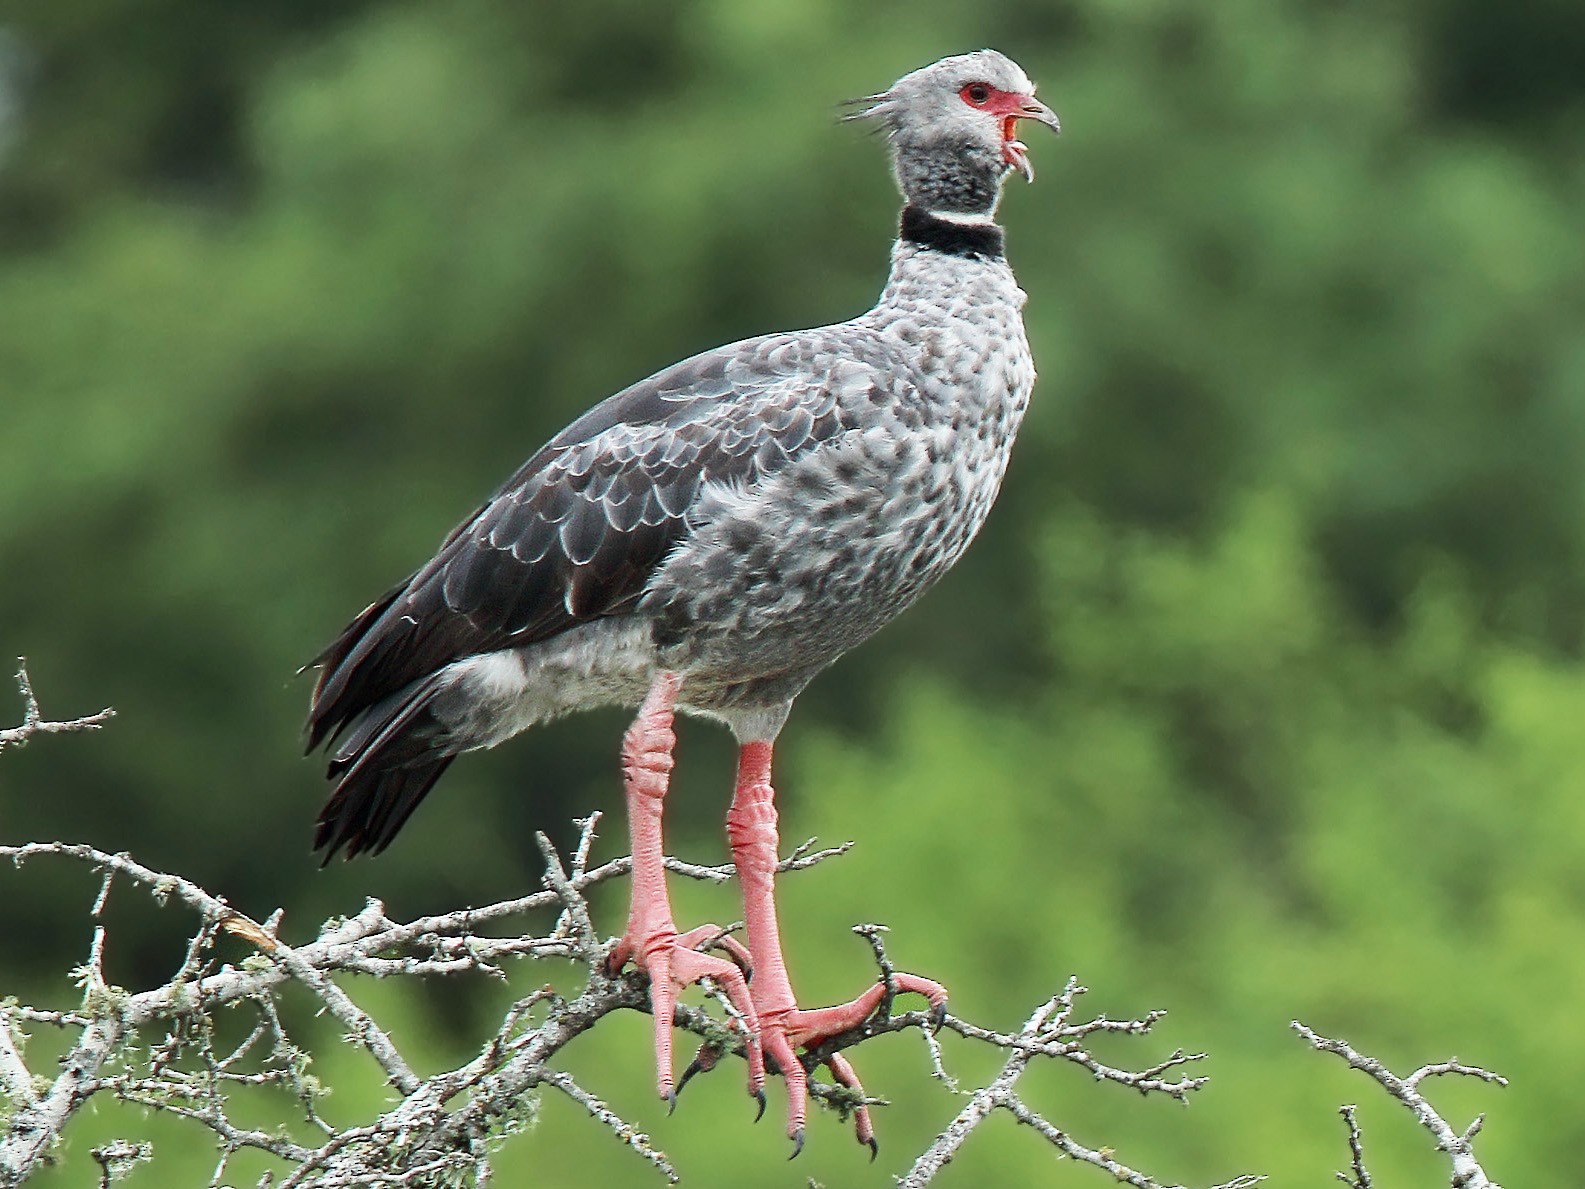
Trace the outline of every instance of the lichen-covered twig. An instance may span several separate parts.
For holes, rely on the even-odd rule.
[[[123,854],[60,842],[0,846],[0,861],[76,861],[100,874],[90,913],[102,908],[112,879],[139,887],[162,902],[173,898],[197,917],[178,970],[162,985],[132,992],[109,984],[103,972],[104,928],[99,924],[81,975],[85,1000],[75,1009],[7,1003],[0,1007],[0,1090],[12,1108],[0,1132],[0,1186],[18,1186],[53,1146],[81,1107],[100,1093],[186,1119],[211,1132],[219,1154],[212,1185],[221,1185],[232,1155],[245,1148],[265,1151],[281,1162],[274,1183],[283,1187],[434,1184],[449,1177],[473,1182],[487,1176],[494,1147],[533,1119],[540,1086],[571,1097],[669,1181],[678,1174],[649,1138],[554,1063],[567,1043],[615,1010],[648,1008],[647,987],[636,972],[610,977],[604,967],[607,944],[595,930],[584,892],[629,871],[627,859],[587,866],[597,814],[585,819],[570,868],[544,839],[547,890],[510,901],[396,923],[374,899],[352,917],[330,921],[314,939],[293,945],[281,937],[279,914],[257,921],[183,877],[156,871]],[[1072,980],[1018,1032],[1004,1033],[948,1015],[885,1011],[804,1056],[811,1070],[838,1051],[888,1033],[912,1028],[926,1038],[932,1071],[950,1086],[935,1029],[1009,1052],[1001,1077],[979,1092],[909,1173],[905,1185],[925,1185],[990,1111],[1003,1108],[1066,1153],[1141,1189],[1158,1184],[1117,1161],[1106,1148],[1089,1149],[1026,1107],[1011,1090],[1028,1061],[1041,1057],[1077,1063],[1101,1081],[1182,1099],[1205,1083],[1179,1071],[1202,1057],[1179,1051],[1139,1071],[1120,1070],[1089,1053],[1086,1038],[1098,1033],[1147,1034],[1161,1013],[1125,1021],[1071,1018],[1082,987]],[[427,1078],[416,1075],[391,1037],[331,976],[351,971],[383,977],[477,974],[500,979],[503,961],[548,956],[578,962],[580,992],[567,998],[542,985],[517,1002],[471,1060]],[[390,1109],[362,1126],[336,1130],[319,1117],[310,1055],[283,1027],[276,1002],[293,988],[312,997],[369,1056],[400,1097]],[[241,1125],[232,1118],[235,1097],[263,1085],[286,1088],[320,1141]],[[41,1083],[24,1061],[26,1029],[43,1026],[77,1033],[53,1080]],[[716,1046],[742,1033],[706,1010],[680,1005],[675,1023]],[[219,1051],[210,1021],[226,1006],[252,1010],[256,1019],[241,1042]],[[556,923],[549,933],[501,931],[506,920],[555,909]],[[245,939],[257,952],[239,964],[220,963],[214,949],[225,934]],[[848,1088],[821,1081],[810,1086],[815,1097],[842,1111],[859,1105]],[[808,842],[781,864],[800,871],[847,848],[817,851]],[[709,881],[731,874],[721,868],[669,862],[678,873]],[[862,926],[884,978],[889,967],[878,926]]]
[[[606,971],[609,942],[598,933],[585,895],[589,888],[630,874],[630,857],[589,866],[599,814],[583,818],[570,864],[539,834],[547,869],[543,891],[489,905],[397,922],[372,898],[353,916],[328,921],[314,938],[295,943],[283,937],[280,911],[256,920],[183,876],[150,869],[128,855],[61,841],[0,846],[0,861],[80,863],[97,874],[97,888],[84,907],[94,923],[86,961],[75,972],[83,1001],[70,1005],[29,1005],[0,995],[0,1189],[19,1187],[55,1149],[73,1119],[95,1098],[111,1098],[182,1119],[208,1131],[217,1152],[210,1187],[225,1185],[233,1156],[245,1150],[267,1153],[277,1165],[258,1182],[285,1189],[485,1183],[498,1144],[533,1120],[542,1086],[566,1095],[669,1182],[679,1174],[652,1140],[557,1064],[563,1047],[616,1010],[650,1010],[644,975]],[[801,1056],[810,1072],[848,1048],[888,1033],[914,1029],[924,1040],[933,1077],[956,1093],[937,1033],[1003,1049],[1009,1056],[995,1083],[970,1095],[968,1105],[909,1172],[904,1185],[926,1185],[982,1119],[1003,1108],[1068,1156],[1092,1164],[1138,1189],[1159,1189],[1157,1183],[1116,1160],[1109,1148],[1089,1149],[1028,1108],[1012,1091],[1023,1069],[1037,1057],[1077,1064],[1099,1081],[1183,1100],[1206,1081],[1182,1072],[1204,1055],[1178,1051],[1141,1070],[1120,1069],[1093,1056],[1087,1039],[1098,1033],[1148,1034],[1161,1012],[1126,1021],[1071,1018],[1082,989],[1073,979],[1016,1033],[999,1032],[943,1013],[892,1010],[892,973],[880,926],[863,925],[887,993],[872,1018]],[[520,998],[470,1059],[426,1078],[415,1071],[392,1036],[336,976],[507,978],[506,963],[548,957],[575,963],[570,997],[542,984]],[[304,996],[370,1059],[396,1094],[393,1104],[375,1119],[340,1129],[322,1118],[309,1047],[287,1031],[278,1005],[289,995]],[[106,977],[106,899],[130,885],[163,904],[173,899],[195,917],[175,971],[160,985],[129,991]],[[707,998],[726,1014],[679,1004],[674,1021],[719,1054],[742,1048],[745,1023],[707,986]],[[97,727],[111,712],[59,724],[43,720],[23,669],[17,676],[27,707],[23,726],[0,733],[0,746],[25,743],[33,734]],[[152,1154],[147,1141],[116,1139],[91,1151],[104,1184]],[[262,1088],[295,1103],[299,1120],[265,1129],[237,1122],[259,1115],[244,1099]],[[48,1070],[28,1065],[27,1040],[39,1028],[67,1034],[66,1054]],[[884,1104],[847,1085],[810,1081],[811,1095],[840,1112]],[[817,849],[812,838],[780,862],[779,871],[800,872],[849,849]],[[666,857],[666,868],[679,876],[714,883],[732,878],[731,865],[705,866]],[[227,936],[244,940],[254,952],[236,964],[221,961],[217,948]],[[218,1043],[216,1020],[225,1008],[249,1021]],[[532,927],[533,917],[553,911],[551,927]]]
[[[1461,1063],[1455,1059],[1423,1065],[1404,1078],[1396,1076],[1380,1060],[1355,1050],[1348,1042],[1323,1036],[1296,1020],[1290,1025],[1312,1048],[1341,1057],[1350,1067],[1366,1074],[1412,1113],[1420,1125],[1432,1134],[1437,1148],[1447,1154],[1452,1165],[1451,1189],[1501,1189],[1474,1158],[1472,1142],[1484,1123],[1484,1115],[1478,1115],[1467,1128],[1458,1132],[1433,1108],[1420,1091],[1420,1083],[1428,1077],[1447,1075],[1467,1076],[1506,1087],[1506,1079],[1482,1068]],[[1370,1189],[1371,1179],[1365,1167],[1362,1140],[1352,1106],[1344,1106],[1341,1112],[1348,1123],[1351,1173],[1337,1173],[1338,1179],[1359,1189]]]

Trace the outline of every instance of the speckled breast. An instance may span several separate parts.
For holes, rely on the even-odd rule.
[[[1000,262],[996,275],[974,272],[969,293],[948,284],[946,294],[893,293],[861,321],[888,344],[892,382],[888,399],[852,412],[852,429],[745,491],[725,486],[706,493],[698,505],[698,529],[663,568],[647,602],[670,609],[657,622],[675,625],[669,639],[661,628],[661,661],[690,671],[691,701],[728,704],[789,699],[815,674],[909,606],[956,562],[986,519],[1001,483],[1010,450],[1033,386],[1034,371],[1019,313],[1022,295]]]

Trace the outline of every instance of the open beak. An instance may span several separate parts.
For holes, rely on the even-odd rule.
[[[1004,161],[1021,174],[1027,182],[1032,182],[1034,177],[1033,166],[1029,159],[1027,146],[1016,138],[1016,122],[1021,119],[1035,120],[1051,128],[1054,133],[1060,133],[1060,122],[1056,114],[1049,107],[1030,96],[1019,96],[1016,108],[1004,115],[1003,130],[1004,142],[1003,147]]]

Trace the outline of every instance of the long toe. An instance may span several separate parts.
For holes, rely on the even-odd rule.
[[[826,1063],[835,1081],[852,1092],[857,1101],[853,1111],[855,1132],[858,1142],[870,1147],[872,1163],[878,1154],[878,1147],[868,1106],[865,1100],[865,1091],[851,1064],[839,1054],[833,1054]]]
[[[794,1156],[802,1149],[806,1122],[808,1087],[804,1066],[797,1054],[799,1049],[807,1050],[861,1026],[874,1015],[886,997],[887,986],[878,983],[848,1003],[817,1009],[772,1012],[760,1018],[760,1039],[768,1066],[786,1080],[788,1097],[787,1136],[794,1142]],[[857,1141],[870,1149],[872,1161],[879,1150],[863,1085],[851,1064],[840,1054],[832,1054],[824,1061],[836,1083],[850,1091],[853,1101],[852,1114]],[[919,994],[930,1002],[930,1020],[936,1027],[944,1015],[948,992],[939,984],[916,975],[899,973],[892,975],[891,987],[894,994]]]
[[[798,1011],[789,1030],[794,1043],[803,1047],[809,1047],[863,1025],[878,1009],[886,995],[886,985],[878,982],[850,1002],[825,1008]],[[940,984],[913,974],[895,973],[892,977],[892,990],[898,995],[909,993],[922,995],[930,1002],[932,1022],[944,1017],[948,991]]]
[[[789,1038],[785,1018],[772,1021],[761,1020],[761,1041],[766,1058],[782,1075],[786,1084],[788,1101],[787,1136],[795,1142],[794,1156],[802,1148],[807,1106],[807,1079],[804,1068]]]
[[[691,1077],[715,1064],[706,1055],[709,1046],[702,1047],[678,1084],[673,1082],[672,1031],[678,990],[709,979],[720,988],[735,1013],[737,1026],[743,1034],[745,1055],[749,1069],[749,1094],[760,1094],[765,1076],[758,1021],[743,970],[737,961],[699,952],[684,941],[702,942],[710,938],[719,939],[723,932],[714,926],[704,926],[679,936],[673,931],[658,931],[647,938],[624,938],[614,946],[608,964],[628,959],[650,977],[649,997],[654,1020],[654,1045],[657,1095],[674,1110],[678,1092]]]

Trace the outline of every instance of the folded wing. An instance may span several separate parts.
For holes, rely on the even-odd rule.
[[[726,481],[748,485],[851,428],[852,390],[878,384],[874,370],[835,344],[784,334],[722,348],[676,365],[598,405],[548,443],[443,543],[435,558],[360,614],[313,663],[321,668],[308,720],[308,750],[354,726],[363,714],[458,659],[544,640],[580,623],[633,610],[658,564],[689,530],[689,516],[705,483]]]

